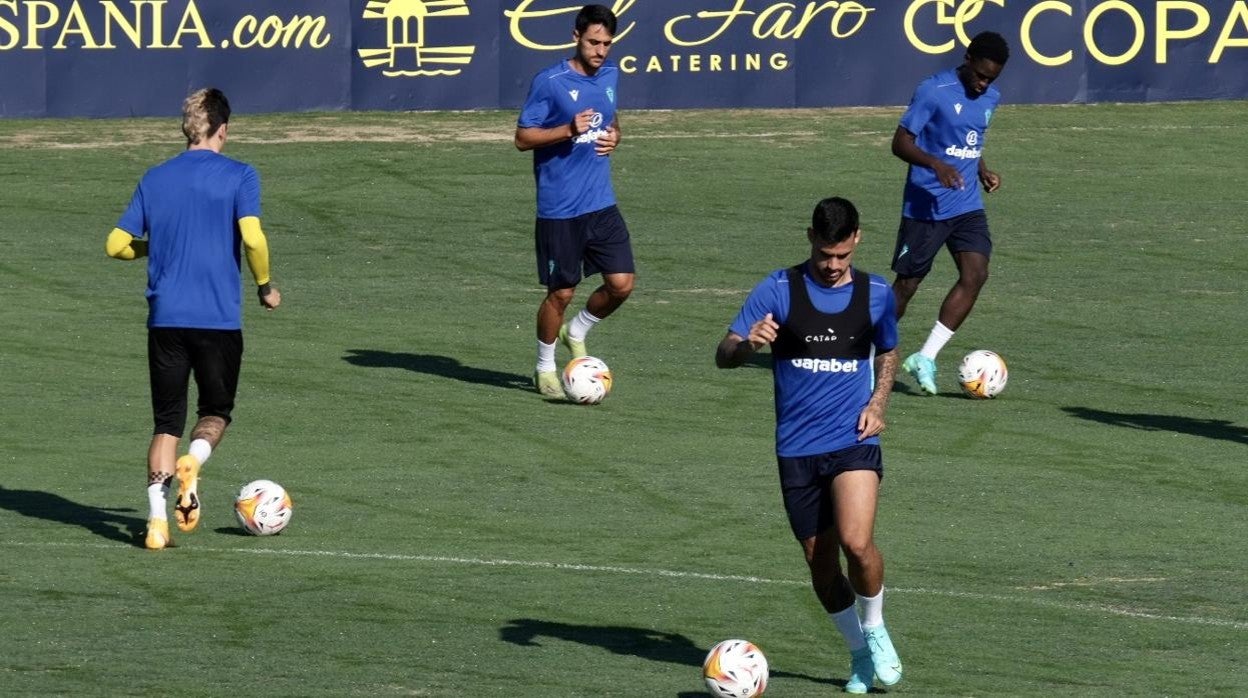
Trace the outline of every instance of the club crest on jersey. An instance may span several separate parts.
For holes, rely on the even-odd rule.
[[[607,97],[609,101],[613,104],[615,103],[615,92],[613,88],[607,87],[605,91]]]
[[[990,123],[993,113],[993,109],[987,109],[984,113],[985,124]]]

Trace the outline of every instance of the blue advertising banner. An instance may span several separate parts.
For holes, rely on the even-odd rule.
[[[620,66],[625,108],[806,107],[906,104],[913,86],[926,75],[960,63],[969,38],[981,30],[999,31],[1011,43],[1012,57],[999,83],[1007,102],[1052,103],[1248,98],[1248,0],[611,0],[620,22],[611,56]],[[533,74],[572,52],[572,21],[581,4],[557,0],[0,0],[0,117],[173,115],[185,94],[206,84],[224,89],[238,109],[253,112],[328,110],[518,108]]]

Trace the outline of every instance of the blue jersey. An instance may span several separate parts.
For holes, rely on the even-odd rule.
[[[571,68],[567,59],[535,75],[517,124],[521,128],[537,127],[548,128],[570,124],[578,113],[588,108],[594,111],[589,130],[570,140],[534,150],[533,163],[537,194],[537,218],[567,219],[604,209],[617,203],[610,179],[610,158],[596,154],[595,142],[616,120],[618,69],[614,62],[606,61],[593,76],[582,75]]]
[[[899,125],[914,135],[917,147],[958,169],[965,183],[962,189],[947,188],[941,185],[934,171],[925,167],[910,165],[903,196],[903,217],[923,220],[945,220],[983,208],[982,196],[978,184],[978,169],[990,122],[1000,98],[1000,91],[990,85],[982,95],[974,96],[969,94],[953,68],[934,75],[919,83]]]
[[[148,282],[146,294],[149,304],[148,327],[241,330],[241,306],[240,233],[236,222],[241,218],[260,215],[260,187],[258,174],[252,167],[209,150],[189,150],[145,172],[117,226],[135,237],[148,238]]]
[[[890,351],[899,344],[894,295],[888,283],[881,277],[871,274],[869,278],[869,305],[872,351],[863,361],[847,361],[804,359],[775,363],[776,452],[779,456],[798,457],[828,453],[859,444],[878,444],[878,436],[858,441],[857,421],[874,388],[874,354]],[[789,320],[791,302],[788,269],[781,269],[771,274],[754,288],[729,330],[742,337],[747,337],[752,325],[769,313],[783,329]],[[828,288],[813,280],[808,273],[802,273],[805,289],[815,310],[828,314],[841,313],[850,306],[854,283]]]

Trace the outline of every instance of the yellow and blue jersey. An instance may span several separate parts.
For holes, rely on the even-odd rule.
[[[148,239],[148,282],[145,294],[149,304],[148,327],[241,330],[240,218],[260,216],[260,180],[255,168],[209,150],[189,150],[147,171],[138,184],[129,205],[116,227],[138,238]]]

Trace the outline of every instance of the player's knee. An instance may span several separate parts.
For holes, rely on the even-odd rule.
[[[989,275],[988,267],[985,265],[981,266],[977,266],[963,269],[960,275],[959,283],[966,287],[978,292],[987,282]]]
[[[614,299],[621,302],[627,299],[632,293],[634,286],[634,275],[628,275],[621,278],[613,279],[606,284],[606,289],[609,294]]]
[[[869,561],[877,554],[876,547],[871,537],[867,536],[854,536],[846,538],[842,542],[842,549],[847,559],[853,563],[861,565]]]

